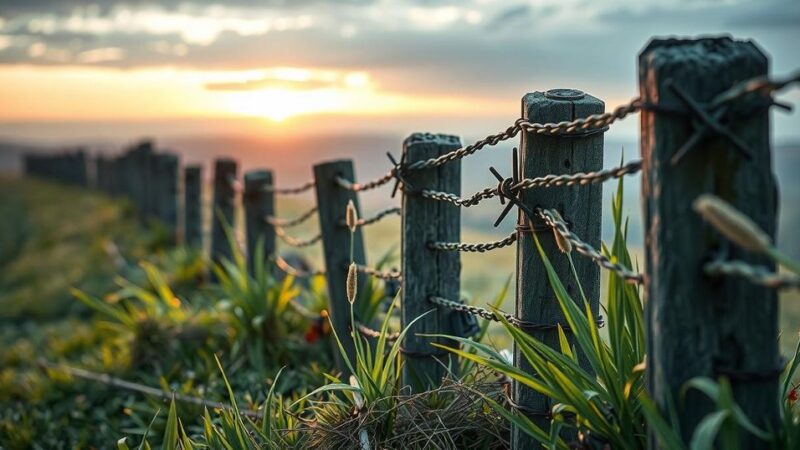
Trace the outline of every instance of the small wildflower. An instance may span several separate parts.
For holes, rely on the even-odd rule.
[[[351,233],[355,232],[357,225],[358,219],[358,215],[353,201],[349,199],[346,209],[346,223]]]
[[[758,253],[766,251],[770,245],[770,238],[762,229],[749,218],[720,198],[710,194],[703,194],[693,202],[693,209],[698,213],[718,231],[728,239],[744,249]]]
[[[346,291],[348,300],[352,305],[355,301],[357,292],[357,267],[355,263],[351,263],[349,267],[348,272],[346,284]]]
[[[800,396],[798,393],[798,389],[799,388],[795,387],[791,389],[787,395],[787,400],[789,404],[789,406],[794,406]]]

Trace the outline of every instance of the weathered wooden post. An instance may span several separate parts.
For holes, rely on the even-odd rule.
[[[200,250],[203,248],[202,241],[202,166],[189,166],[184,169],[184,203],[183,207],[184,219],[184,244],[189,247]]]
[[[151,180],[150,195],[151,210],[155,216],[165,227],[169,236],[169,242],[173,244],[177,243],[178,227],[177,221],[178,217],[177,209],[178,205],[178,174],[179,162],[176,154],[166,153],[152,155],[153,165],[153,171]]]
[[[402,282],[401,286],[402,304],[401,320],[403,329],[419,316],[426,314],[423,318],[414,323],[403,342],[403,386],[411,385],[412,392],[419,392],[440,386],[447,367],[454,360],[449,352],[433,347],[431,343],[453,344],[442,339],[419,336],[423,334],[453,334],[451,317],[452,311],[429,302],[430,297],[436,296],[458,301],[460,297],[460,256],[458,252],[432,250],[428,245],[433,242],[460,242],[460,208],[452,204],[422,197],[417,193],[404,190],[402,200]],[[452,193],[459,195],[461,184],[461,161],[457,160],[435,168],[417,170],[404,174],[409,184],[406,189],[427,189]],[[407,164],[436,157],[461,147],[460,138],[450,135],[423,133],[414,133],[403,142],[403,153]]]
[[[516,316],[523,321],[542,325],[527,332],[553,348],[559,348],[557,327],[559,323],[566,327],[566,322],[549,282],[532,234],[535,233],[558,275],[573,300],[583,306],[583,300],[566,256],[559,251],[553,232],[539,216],[530,221],[521,209],[518,216]],[[521,137],[520,169],[522,177],[533,178],[553,174],[566,174],[600,170],[603,163],[603,133],[591,133],[580,136],[549,136],[525,131]],[[596,248],[600,247],[602,203],[602,188],[599,183],[572,187],[567,186],[525,190],[521,194],[521,202],[533,211],[538,207],[557,210],[578,236]],[[604,112],[604,102],[579,90],[567,89],[555,89],[545,92],[536,92],[525,95],[522,100],[523,118],[532,122],[545,123],[567,121]],[[513,401],[538,425],[549,429],[550,399],[514,381],[512,391]],[[573,259],[579,279],[596,318],[599,313],[599,294],[600,282],[599,267],[587,258],[577,257]],[[523,449],[539,446],[535,441],[515,426],[512,430],[512,448]],[[519,350],[514,350],[515,365],[529,372],[533,370]]]
[[[235,205],[237,174],[238,165],[236,161],[226,158],[220,158],[215,161],[213,206],[212,217],[211,256],[213,262],[218,262],[224,258],[231,259],[233,254],[223,223],[230,227],[232,231],[235,230]]]
[[[246,235],[246,244],[249,271],[254,271],[254,264],[258,246],[263,246],[263,257],[268,260],[273,257],[275,250],[275,231],[273,226],[265,219],[274,215],[274,192],[269,189],[273,184],[273,173],[268,170],[253,170],[246,173],[244,177],[244,186],[243,203],[245,215]]]
[[[335,180],[337,176],[355,183],[354,167],[351,160],[335,160],[313,166],[319,220],[322,239],[329,298],[329,313],[332,325],[340,339],[351,362],[355,364],[353,342],[351,337],[350,308],[346,293],[346,286],[348,267],[351,261],[350,249],[351,237],[350,230],[343,224],[348,203],[351,199],[360,215],[360,211],[357,193],[340,186]],[[357,228],[352,237],[353,261],[358,264],[366,264],[366,257],[361,229]],[[334,352],[337,368],[344,373],[349,372],[341,356],[338,347],[334,344]],[[357,291],[363,292],[364,280],[363,276],[358,276]]]
[[[698,376],[730,378],[736,400],[750,420],[763,429],[778,429],[778,378],[780,374],[777,321],[778,305],[776,292],[736,278],[712,278],[704,275],[703,265],[716,257],[730,258],[773,267],[772,263],[726,242],[692,210],[692,203],[700,194],[713,193],[734,205],[774,238],[778,198],[771,166],[768,111],[762,94],[709,106],[714,98],[740,81],[768,74],[768,59],[752,41],[735,41],[728,37],[691,40],[655,39],[639,55],[640,96],[646,107],[641,116],[643,169],[642,188],[645,236],[648,348],[648,390],[662,411],[674,404],[684,438],[687,442],[701,419],[714,408],[703,395],[691,390],[682,401],[679,392],[687,381]],[[745,433],[741,448],[765,449],[770,446]],[[652,441],[652,448],[665,448]]]

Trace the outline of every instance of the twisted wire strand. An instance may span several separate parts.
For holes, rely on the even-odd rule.
[[[572,174],[566,174],[556,175],[552,174],[540,177],[523,179],[509,187],[512,193],[535,188],[545,188],[563,186],[583,185],[601,183],[613,179],[617,179],[627,175],[635,174],[642,170],[642,160],[632,160],[620,166],[593,172],[580,172]],[[468,198],[462,198],[455,194],[431,190],[422,190],[418,192],[422,197],[447,202],[464,207],[474,206],[484,200],[493,198],[499,195],[498,188],[487,187]]]
[[[277,236],[285,243],[290,246],[299,248],[313,245],[322,239],[321,233],[314,236],[305,240],[301,240],[291,236],[287,234],[283,228],[279,227],[274,227],[276,236]]]
[[[271,225],[277,227],[290,228],[299,225],[303,223],[313,216],[319,209],[315,206],[314,206],[296,218],[290,219],[281,218],[273,216],[267,216],[263,219]]]
[[[296,268],[292,266],[282,257],[278,255],[276,258],[276,265],[279,269],[288,274],[297,278],[305,278],[323,275],[325,274],[325,270],[307,271]]]
[[[401,215],[402,210],[401,207],[391,207],[380,211],[373,216],[369,218],[359,218],[356,222],[356,226],[359,227],[370,225],[376,223],[380,221],[384,218],[391,215]],[[346,223],[343,219],[339,224],[346,227]]]
[[[729,261],[714,261],[709,263],[704,266],[704,272],[710,276],[730,276],[743,278],[754,284],[776,289],[800,289],[800,276],[789,274],[777,273],[764,266],[754,265],[738,260],[731,260]]]
[[[633,160],[621,166],[587,173],[581,172],[572,174],[552,175],[521,180],[517,183],[511,186],[512,191],[532,189],[530,188],[584,185],[604,182],[613,179],[617,179],[626,175],[638,173],[642,167],[642,160]]]
[[[356,265],[358,272],[375,277],[376,278],[384,280],[402,280],[402,273],[397,271],[384,271],[371,267],[363,265]]]
[[[521,131],[531,132],[553,136],[558,135],[578,135],[593,131],[599,131],[617,121],[623,119],[630,114],[637,112],[641,109],[641,102],[639,98],[635,98],[628,103],[617,107],[612,111],[600,114],[596,114],[583,118],[555,123],[540,123],[530,122],[521,118],[516,120],[513,125],[502,131],[488,136],[472,144],[437,157],[419,161],[406,165],[403,169],[410,170],[419,170],[437,167],[452,161],[471,155],[489,145],[495,145],[500,142],[513,138]]]
[[[517,232],[515,231],[508,236],[500,240],[491,242],[481,243],[442,242],[432,242],[428,245],[432,250],[448,251],[471,252],[477,252],[482,253],[512,245],[517,239]]]
[[[552,228],[557,232],[565,239],[569,241],[579,253],[591,259],[602,268],[612,271],[629,283],[639,284],[643,283],[643,275],[633,271],[617,263],[613,262],[608,258],[569,230],[568,225],[557,217],[551,210],[545,209],[537,209],[536,211],[548,226]]]
[[[394,179],[395,175],[393,171],[390,171],[385,174],[373,180],[363,183],[354,183],[340,176],[335,177],[334,179],[338,186],[344,189],[356,192],[361,192],[371,190],[386,184]]]
[[[368,338],[372,338],[377,339],[381,336],[381,331],[373,329],[369,327],[364,324],[359,322],[357,325],[357,329],[360,334]],[[400,332],[392,332],[394,333],[387,334],[384,338],[388,341],[395,341],[400,337]]]
[[[468,313],[485,319],[491,321],[499,322],[499,320],[492,310],[448,299],[438,296],[432,296],[428,298],[429,302],[439,306],[442,306],[455,311]],[[503,311],[497,313],[512,325],[527,332],[549,330],[553,329],[560,325],[562,329],[566,331],[570,329],[569,325],[565,324],[552,324],[534,323],[522,320],[511,314]],[[602,316],[597,316],[596,323],[600,328],[605,324]]]
[[[281,188],[273,186],[266,186],[263,188],[265,192],[270,192],[279,195],[293,195],[300,194],[307,191],[311,189],[315,186],[315,182],[311,180],[297,187]]]

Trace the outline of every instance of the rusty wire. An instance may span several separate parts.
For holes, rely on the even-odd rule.
[[[391,215],[400,215],[403,210],[399,207],[391,207],[380,211],[373,216],[369,218],[359,218],[356,222],[356,226],[359,227],[370,225],[376,223],[380,221],[384,218]],[[346,223],[343,219],[339,224],[346,227]]]
[[[305,278],[317,276],[325,275],[325,270],[308,271],[296,268],[292,266],[282,257],[278,255],[275,260],[277,267],[281,270],[289,275],[293,276],[297,278]]]
[[[475,252],[482,253],[512,245],[517,239],[517,232],[515,231],[508,236],[500,240],[491,242],[481,243],[442,242],[432,242],[428,244],[428,248],[435,250],[446,251]]]
[[[303,240],[301,240],[287,234],[283,228],[279,227],[274,227],[276,236],[277,236],[285,243],[293,247],[298,247],[298,248],[310,246],[316,243],[322,239],[321,233],[318,234],[310,238]]]
[[[311,189],[315,186],[315,182],[311,180],[303,184],[295,187],[285,188],[280,188],[273,186],[266,186],[262,189],[266,192],[270,192],[279,195],[293,195],[300,194]]]
[[[356,265],[357,272],[367,275],[372,276],[379,279],[386,280],[402,280],[402,273],[398,271],[386,271],[363,265]]]
[[[381,331],[373,329],[364,324],[360,322],[356,324],[358,332],[363,336],[369,338],[378,339],[381,335]],[[395,341],[400,337],[400,332],[393,332],[385,335],[385,339],[388,341]]]
[[[481,317],[487,320],[498,322],[501,320],[495,315],[495,312],[488,309],[448,299],[438,296],[431,296],[427,300],[433,304],[447,308],[454,311],[462,312]],[[569,324],[538,323],[534,323],[522,320],[509,313],[497,310],[497,314],[501,316],[512,325],[527,332],[550,330],[557,328],[559,325],[565,331],[570,331]],[[601,327],[605,324],[602,316],[598,316],[596,320],[597,327]]]
[[[794,83],[800,83],[800,70],[783,78],[771,79],[767,76],[756,77],[751,79],[740,82],[724,92],[716,96],[709,104],[712,109],[752,93],[759,93],[763,95],[770,95],[774,92],[779,91]]]
[[[388,183],[394,179],[395,175],[394,171],[390,171],[385,174],[373,180],[363,183],[358,183],[352,182],[340,176],[335,177],[334,179],[338,186],[344,189],[356,192],[361,192],[371,190]]]
[[[281,218],[273,216],[267,216],[263,219],[269,224],[276,227],[288,228],[296,226],[302,224],[310,218],[317,212],[318,208],[314,206],[296,218],[290,219]]]
[[[596,114],[583,118],[555,123],[539,123],[531,122],[522,118],[516,120],[513,125],[498,133],[486,137],[468,146],[463,147],[435,158],[415,162],[405,166],[403,170],[419,170],[437,167],[473,154],[488,145],[495,145],[500,142],[513,138],[521,131],[553,136],[579,136],[594,131],[600,131],[616,121],[624,118],[630,114],[637,112],[641,109],[641,101],[637,98],[625,104],[618,107],[612,111],[600,114]]]
[[[704,267],[704,271],[707,275],[716,277],[723,276],[739,277],[747,280],[751,283],[774,289],[800,289],[800,276],[782,273],[777,273],[764,266],[755,265],[742,261],[736,260],[723,261],[719,260],[708,263]]]
[[[620,166],[593,172],[580,172],[572,174],[548,175],[542,177],[526,178],[510,185],[510,193],[516,193],[522,190],[563,186],[585,185],[599,183],[637,173],[641,170],[642,160],[633,160]],[[431,190],[422,190],[418,192],[422,197],[447,202],[464,207],[474,206],[484,200],[493,198],[499,195],[498,187],[485,188],[468,198],[462,198],[455,194]]]
[[[615,273],[627,282],[637,284],[643,283],[643,275],[639,273],[634,272],[618,263],[613,262],[607,257],[573,233],[569,229],[568,225],[555,214],[558,214],[551,210],[538,208],[535,212],[543,219],[546,224],[552,228],[572,244],[577,251],[583,255],[588,257],[601,267]]]

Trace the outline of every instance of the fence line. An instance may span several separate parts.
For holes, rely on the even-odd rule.
[[[657,230],[655,243],[647,242],[646,255],[659,251],[679,261],[670,237],[675,232],[687,237],[701,226],[696,216],[683,213],[684,204],[665,203],[652,188],[671,189],[679,199],[720,187],[678,176],[691,168],[708,175],[719,169],[711,161],[700,166],[693,150],[703,139],[720,139],[760,175],[769,174],[769,167],[750,159],[769,157],[769,148],[762,148],[767,131],[748,122],[733,133],[721,124],[726,113],[733,120],[744,114],[760,117],[775,103],[771,95],[800,81],[800,72],[773,80],[761,74],[739,73],[722,58],[726,76],[719,76],[719,90],[704,103],[694,99],[703,95],[678,85],[681,80],[667,82],[666,71],[654,79],[642,79],[640,84],[655,83],[662,94],[656,103],[642,87],[642,97],[602,113],[602,101],[576,90],[556,90],[525,96],[524,115],[506,129],[465,146],[456,137],[423,133],[411,135],[404,143],[403,157],[384,174],[363,183],[355,182],[352,160],[316,164],[313,179],[294,187],[274,187],[272,178],[248,172],[243,185],[237,178],[238,163],[224,158],[215,162],[211,255],[214,262],[230,256],[222,222],[234,223],[234,208],[240,196],[247,215],[247,254],[255,254],[253,234],[279,239],[291,248],[305,248],[321,242],[326,270],[305,270],[294,267],[269,244],[265,255],[284,273],[301,278],[327,276],[330,301],[327,312],[321,315],[290,304],[311,321],[329,317],[347,352],[352,352],[351,331],[367,338],[377,338],[380,332],[358,317],[355,331],[350,329],[344,285],[352,240],[357,272],[388,283],[402,283],[401,317],[404,326],[433,307],[434,312],[421,320],[403,342],[404,380],[428,379],[420,388],[432,387],[444,374],[441,366],[453,357],[431,348],[429,334],[472,335],[475,324],[458,326],[459,318],[504,321],[548,342],[556,328],[571,332],[552,302],[546,277],[527,256],[536,251],[531,237],[535,233],[549,256],[574,250],[589,259],[575,262],[599,326],[604,322],[598,311],[599,268],[606,269],[630,284],[643,284],[654,307],[674,310],[673,297],[652,289],[674,276],[701,284],[722,281],[747,293],[773,296],[776,289],[800,289],[800,276],[776,272],[767,261],[734,252],[733,257],[695,264],[676,264],[648,257],[647,274],[637,273],[598,250],[601,207],[598,199],[602,183],[643,172],[646,221]],[[172,225],[170,207],[161,205],[162,196],[177,197],[177,178],[161,183],[160,160],[151,143],[146,141],[117,158],[96,158],[95,186],[111,195],[129,197],[142,212]],[[458,302],[460,287],[460,252],[485,252],[517,244],[518,248],[517,310],[513,314]],[[488,147],[521,135],[521,156],[515,148],[510,178],[490,168],[499,183],[462,198],[460,192],[460,160]],[[505,238],[483,243],[460,242],[459,207],[471,207],[496,196],[504,207],[495,225],[515,206],[518,211],[517,229]],[[647,125],[642,138],[648,145],[644,158],[602,169],[602,134],[616,122],[640,111]],[[378,269],[367,264],[361,228],[395,215],[402,217],[402,271]],[[87,158],[84,152],[56,155],[25,155],[25,173],[79,185],[88,184]],[[345,205],[352,200],[358,209],[358,194],[393,183],[402,195],[402,206],[384,208],[368,218],[358,218],[355,233],[344,226]],[[195,167],[184,171],[184,241],[191,246],[202,248],[199,223],[201,168]],[[274,211],[274,195],[296,195],[315,190],[316,204],[293,219],[280,217]],[[512,403],[535,421],[543,420],[550,407],[547,400],[515,384]],[[766,195],[737,205],[762,221],[768,232],[774,228],[774,199]],[[317,215],[321,232],[305,240],[292,236],[285,230],[303,224]],[[653,122],[678,115],[693,119],[655,130]],[[658,402],[675,393],[675,382],[668,371]],[[670,368],[684,355],[679,351],[653,357]],[[650,48],[671,48],[702,41],[654,41]],[[682,249],[693,258],[705,258],[706,244]],[[514,448],[527,448],[531,442],[515,430],[512,439]],[[683,342],[666,327],[653,339]],[[677,150],[666,145],[675,136],[690,137]],[[755,405],[768,421],[774,406]],[[692,68],[692,76],[709,77],[708,68]],[[694,298],[692,307],[683,302],[681,308],[696,308],[708,299]],[[719,373],[742,374],[744,369],[725,367]],[[567,263],[555,262],[556,272],[567,273]],[[522,370],[531,370],[518,354],[516,360]],[[775,324],[763,322],[765,337]],[[696,418],[689,415],[681,419],[691,425]],[[548,189],[572,186],[581,191]]]

